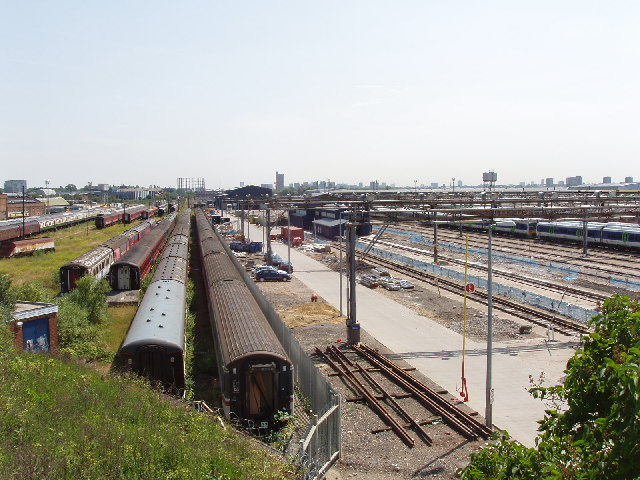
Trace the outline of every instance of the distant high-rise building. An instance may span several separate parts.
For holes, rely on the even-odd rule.
[[[604,184],[608,184],[612,183],[612,178],[609,176],[604,176],[603,179],[602,183]]]
[[[566,180],[566,186],[569,187],[574,186],[578,186],[583,184],[582,177],[580,176],[575,176],[571,177],[567,177]]]
[[[241,181],[240,183],[239,181],[239,186],[242,187],[244,187],[245,186],[245,182]]]
[[[376,180],[370,182],[370,189],[373,190],[377,190],[378,188],[378,181]]]
[[[458,187],[462,187],[463,185],[463,184],[462,180],[458,180]]]
[[[554,179],[552,178],[546,178],[545,181],[545,186],[549,187],[553,187],[554,183]]]
[[[22,193],[23,187],[25,192],[27,189],[27,184],[26,180],[8,180],[4,182],[4,193]]]
[[[276,190],[280,190],[284,189],[285,182],[284,173],[280,173],[276,172],[275,188]]]
[[[558,180],[558,186],[562,186],[561,187],[565,186],[565,181],[560,180],[559,182]]]
[[[625,183],[633,183],[634,181],[633,177],[625,177]]]

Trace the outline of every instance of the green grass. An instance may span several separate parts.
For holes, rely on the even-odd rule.
[[[108,312],[108,319],[104,326],[105,347],[107,351],[113,352],[117,352],[127,333],[129,327],[134,317],[138,307],[134,305],[127,305],[125,306],[109,307]]]
[[[152,391],[140,381],[100,375],[88,366],[35,354],[12,353],[5,343],[0,355],[0,439],[0,477],[27,479],[127,479],[131,480],[154,479],[246,479],[259,480],[291,478],[289,467],[229,429],[223,430],[212,417],[199,415],[178,402],[169,402],[160,394]]]
[[[43,286],[51,297],[57,295],[60,289],[57,279],[57,273],[61,266],[130,228],[133,224],[127,225],[119,224],[103,229],[96,229],[94,223],[90,222],[55,231],[47,232],[37,236],[54,238],[55,244],[55,252],[41,253],[31,256],[4,259],[0,259],[0,274],[5,273],[10,275],[14,284],[18,285],[35,282]]]

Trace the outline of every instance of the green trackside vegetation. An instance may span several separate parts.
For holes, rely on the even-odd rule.
[[[22,479],[126,479],[130,480],[235,479],[259,480],[293,478],[289,467],[228,428],[224,430],[212,417],[199,414],[179,402],[170,402],[160,394],[149,389],[143,381],[129,378],[102,376],[88,365],[43,355],[19,353],[13,348],[6,323],[0,323],[0,456],[0,477]]]
[[[60,292],[58,271],[60,267],[104,242],[122,233],[133,226],[133,224],[127,225],[119,224],[103,229],[96,229],[94,222],[88,222],[56,231],[46,232],[38,236],[54,238],[55,244],[55,251],[45,253],[39,252],[32,256],[4,259],[0,259],[0,274],[7,274],[11,276],[14,284],[33,283],[41,285],[51,298]]]
[[[81,226],[76,233],[60,231],[69,238],[56,241],[57,252],[0,262],[0,473],[1,478],[38,479],[42,478],[63,479],[94,478],[107,479],[288,479],[293,477],[293,469],[229,428],[223,429],[214,418],[196,413],[180,401],[171,400],[150,388],[146,382],[141,379],[100,374],[112,360],[136,311],[134,306],[107,308],[105,295],[109,288],[106,282],[87,276],[79,280],[77,289],[57,298],[58,286],[55,273],[61,265],[125,229],[112,227],[108,234],[90,227]],[[54,302],[58,304],[59,357],[19,353],[14,349],[6,323],[16,300]],[[192,333],[193,315],[189,314],[187,332]],[[195,361],[191,354],[187,360],[187,371]],[[194,296],[191,283],[188,289],[189,301]]]
[[[530,390],[535,397],[553,401],[556,408],[548,410],[541,421],[535,448],[528,448],[509,440],[508,434],[498,435],[495,443],[473,455],[470,464],[459,472],[462,480],[499,479],[635,480],[640,478],[640,304],[626,296],[616,295],[604,302],[600,313],[590,321],[595,331],[585,338],[583,347],[568,361],[565,381],[561,385],[549,387],[536,387]]]
[[[117,351],[135,314],[136,308],[131,306],[117,307],[107,307],[103,297],[109,289],[105,281],[99,282],[82,279],[79,290],[57,298],[59,291],[59,269],[63,265],[95,247],[132,227],[132,225],[117,224],[105,229],[96,229],[93,221],[41,235],[55,238],[56,252],[38,253],[32,256],[6,259],[0,259],[0,275],[12,284],[13,293],[17,300],[36,301],[58,303],[59,309],[60,347],[62,352],[89,360],[96,360],[110,362]]]

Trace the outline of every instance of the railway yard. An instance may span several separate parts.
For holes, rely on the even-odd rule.
[[[293,282],[260,284],[261,291],[268,297],[298,339],[344,398],[342,459],[332,471],[336,478],[453,478],[455,469],[464,465],[469,453],[486,444],[481,435],[476,440],[465,436],[443,421],[443,414],[426,409],[403,385],[392,381],[359,353],[343,345],[346,337],[344,318],[339,316],[340,297],[335,276],[330,287],[317,280],[324,272],[340,270],[340,242],[330,242],[332,253],[302,253],[274,241],[273,250],[296,265]],[[526,389],[536,383],[548,385],[561,381],[566,362],[580,345],[580,334],[588,332],[586,321],[571,319],[558,313],[562,305],[571,305],[595,313],[603,300],[618,292],[634,296],[635,266],[640,260],[636,253],[612,249],[590,249],[586,258],[580,245],[555,244],[532,239],[495,236],[493,240],[493,281],[554,301],[554,310],[524,303],[521,299],[493,295],[494,385],[493,424],[508,431],[516,439],[532,447],[537,423],[548,406],[531,398]],[[433,238],[433,226],[395,225],[382,234],[371,251],[357,262],[357,275],[387,275],[412,282],[413,288],[388,289],[358,286],[358,307],[364,342],[438,392],[440,397],[483,421],[487,318],[486,291],[479,289],[467,296],[467,332],[463,326],[464,284],[408,265],[413,261],[433,263],[433,246],[424,240]],[[486,278],[486,234],[439,227],[438,232],[438,265],[465,274],[465,241],[468,235],[468,276]],[[313,311],[308,299],[313,290],[335,308],[333,315],[320,316],[306,325],[297,311],[306,304],[306,311]],[[467,378],[470,401],[464,404],[459,394],[463,332],[466,336]],[[386,414],[372,403],[397,404],[395,411],[409,410],[395,415],[391,424],[382,420]],[[423,348],[409,348],[406,336],[417,336]],[[400,325],[410,317],[418,322],[416,329]],[[397,306],[387,310],[375,301],[383,299]],[[384,251],[400,256],[405,261],[390,260]],[[358,383],[369,385],[370,392],[361,392]],[[404,433],[397,433],[395,423],[404,427]]]
[[[535,446],[537,424],[549,405],[530,396],[528,387],[561,383],[566,363],[589,331],[588,321],[611,295],[620,293],[635,297],[640,289],[640,250],[633,243],[636,228],[593,222],[560,223],[500,221],[494,235],[488,235],[485,222],[468,225],[440,220],[416,221],[411,212],[400,222],[396,212],[369,221],[357,220],[351,224],[371,225],[371,233],[325,238],[309,231],[294,249],[260,225],[243,221],[251,216],[268,223],[270,214],[282,223],[287,211],[274,205],[271,211],[237,212],[218,233],[209,218],[197,207],[192,221],[189,209],[168,216],[157,226],[155,221],[145,221],[61,267],[61,290],[70,291],[82,275],[108,277],[116,290],[139,289],[156,256],[161,259],[119,354],[121,366],[149,377],[171,395],[184,396],[186,382],[185,310],[188,268],[196,289],[196,356],[215,347],[218,375],[195,375],[194,392],[219,408],[223,415],[255,433],[273,428],[278,413],[295,413],[298,431],[292,436],[304,452],[309,445],[305,431],[319,422],[338,428],[339,449],[334,437],[315,434],[333,444],[311,462],[310,471],[333,463],[328,479],[455,478],[455,471],[468,463],[469,455],[488,444],[492,429],[503,429],[525,446]],[[265,250],[289,270],[274,276],[248,274],[265,260]],[[97,230],[136,215],[143,219],[143,208],[98,215]],[[337,402],[313,399],[322,411],[312,411],[307,394],[320,388],[339,394]],[[548,233],[572,227],[576,236],[557,242],[535,232],[542,224]],[[307,356],[321,373],[312,389],[293,383],[310,381]],[[357,286],[351,291],[346,273],[351,267]],[[488,357],[493,365],[489,391],[487,382]],[[293,353],[289,334],[300,347],[300,354]],[[352,338],[356,304],[358,337]],[[580,240],[581,226],[590,232]],[[234,254],[223,241],[234,242]],[[613,244],[617,237],[629,245]]]

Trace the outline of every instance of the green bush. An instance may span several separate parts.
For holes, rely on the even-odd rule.
[[[14,288],[14,294],[17,300],[23,301],[36,302],[51,302],[51,298],[45,288],[40,284],[36,282],[30,283],[25,283],[21,285]]]
[[[90,323],[97,324],[106,319],[107,315],[107,309],[106,294],[111,290],[106,280],[98,280],[91,276],[87,275],[80,278],[76,284],[76,288],[67,294],[66,298],[75,303],[82,306],[87,312],[87,318]]]

